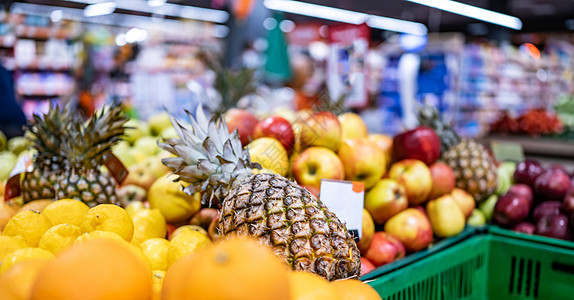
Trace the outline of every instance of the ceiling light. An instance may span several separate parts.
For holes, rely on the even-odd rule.
[[[368,14],[341,9],[319,5],[296,1],[280,0],[265,0],[264,5],[269,9],[281,11],[318,18],[354,24],[360,24],[365,22],[368,17]]]
[[[87,17],[91,17],[105,15],[110,14],[114,12],[116,8],[116,3],[114,2],[103,2],[105,3],[101,3],[93,4],[89,5],[84,8],[84,16]]]
[[[391,31],[406,33],[414,35],[427,35],[428,31],[427,27],[421,23],[414,22],[379,16],[371,15],[367,21],[367,25],[370,27],[375,28]]]
[[[166,2],[166,0],[148,0],[148,6],[153,7],[158,7],[164,5]]]
[[[51,12],[50,17],[51,21],[54,23],[56,23],[62,20],[63,16],[63,11],[61,10],[55,10]]]
[[[405,0],[411,2],[416,3],[434,8],[468,17],[517,30],[522,29],[522,23],[520,19],[515,17],[470,5],[450,0]]]
[[[428,31],[424,24],[379,16],[353,11],[296,1],[286,0],[265,0],[264,5],[269,9],[318,18],[358,25],[366,22],[369,27],[392,31],[400,32],[418,35],[426,35]]]

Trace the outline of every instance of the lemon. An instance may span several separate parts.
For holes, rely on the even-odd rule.
[[[132,242],[137,245],[143,241],[152,238],[162,238],[166,236],[166,221],[164,217],[158,209],[145,209],[136,213],[133,219],[134,229],[134,234]]]
[[[125,240],[120,236],[116,233],[108,231],[96,230],[94,231],[88,232],[81,235],[77,238],[74,241],[74,245],[87,241],[94,239],[106,238],[111,239],[120,240],[125,242]]]
[[[141,242],[140,246],[144,255],[150,263],[152,270],[167,270],[167,253],[170,242],[165,239],[161,238],[152,238]]]
[[[50,221],[53,225],[64,224],[69,224],[73,225],[80,226],[81,222],[89,208],[86,204],[81,201],[70,199],[60,199],[62,200],[55,201],[48,205],[42,212]]]
[[[90,232],[97,230],[108,231],[113,232],[117,234],[130,243],[132,239],[134,231],[134,225],[132,220],[128,213],[122,208],[116,205],[110,204],[100,204],[88,210],[83,219],[80,226],[83,233]]]
[[[40,248],[47,250],[54,254],[58,254],[70,247],[73,243],[81,234],[81,230],[78,226],[70,224],[59,224],[51,228],[44,234],[40,240],[39,245]]]
[[[28,246],[33,247],[37,247],[42,236],[47,230],[51,228],[51,223],[45,216],[36,211],[24,211],[17,214],[10,219],[4,228],[3,235],[12,236],[21,235],[25,239]]]
[[[0,274],[4,273],[13,266],[18,263],[23,261],[35,259],[51,259],[55,256],[50,252],[46,250],[40,248],[34,247],[28,247],[26,248],[18,249],[6,255],[2,262],[2,264],[0,267]]]
[[[168,264],[168,268],[176,262],[185,256],[193,253],[208,246],[211,242],[208,237],[201,233],[196,231],[191,230],[180,234],[171,240],[168,246],[167,260]]]
[[[0,236],[0,261],[2,261],[7,254],[19,249],[28,247],[26,243],[24,238],[21,236],[10,236],[2,235],[4,236]]]
[[[247,148],[252,162],[256,162],[260,164],[262,168],[271,170],[276,173],[285,176],[289,170],[289,158],[287,152],[278,140],[267,137],[263,137],[254,140],[246,146]]]
[[[201,233],[205,235],[206,236],[208,236],[208,234],[206,230],[202,227],[197,225],[185,225],[178,227],[172,234],[169,239],[171,240],[181,233],[184,233],[190,231],[196,231]]]
[[[148,195],[148,199],[150,208],[157,208],[164,216],[167,222],[174,223],[182,222],[187,220],[196,212],[201,208],[201,198],[198,192],[192,196],[186,194],[183,190],[181,183],[175,182],[168,176],[163,176],[155,181],[150,188]]]
[[[131,201],[125,208],[126,212],[130,215],[130,217],[134,218],[135,214],[140,211],[146,209],[145,205],[140,201]]]
[[[152,299],[160,299],[161,297],[161,293],[163,282],[166,272],[163,270],[153,270],[152,273],[152,282],[153,292],[154,294]]]

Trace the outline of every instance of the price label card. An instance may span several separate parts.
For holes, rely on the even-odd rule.
[[[494,156],[496,160],[500,162],[505,161],[512,161],[519,162],[524,161],[524,153],[522,145],[518,143],[509,142],[491,141],[491,148]]]
[[[355,241],[359,240],[362,234],[363,204],[364,204],[364,184],[361,182],[357,182],[323,179],[321,182],[320,199],[342,222],[346,223],[347,229],[353,234]]]

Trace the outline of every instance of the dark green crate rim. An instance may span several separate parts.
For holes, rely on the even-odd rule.
[[[521,240],[534,242],[545,245],[549,245],[569,250],[574,250],[574,242],[562,240],[541,236],[515,232],[495,225],[488,225],[481,227],[468,227],[460,234],[454,237],[448,238],[437,242],[426,249],[409,255],[404,258],[389,264],[380,267],[362,276],[360,280],[364,281],[373,280],[384,275],[409,266],[415,262],[460,243],[461,242],[478,235],[488,234]]]

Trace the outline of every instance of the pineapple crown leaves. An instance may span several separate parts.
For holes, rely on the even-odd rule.
[[[215,113],[215,114],[220,115],[232,108],[236,107],[239,100],[245,96],[256,93],[255,78],[255,69],[243,68],[237,71],[223,67],[220,61],[203,50],[198,55],[199,57],[207,66],[209,68],[215,72],[216,76],[214,84],[214,89],[221,95],[221,103]]]
[[[37,114],[34,115],[30,124],[26,125],[26,135],[33,144],[33,146],[38,152],[38,157],[47,157],[60,156],[60,153],[62,146],[65,142],[67,137],[66,133],[72,117],[71,103],[69,103],[61,109],[58,105],[51,103],[48,112],[41,116]]]
[[[248,151],[242,148],[237,129],[230,134],[227,125],[220,116],[215,115],[208,121],[201,106],[197,107],[195,118],[189,111],[185,111],[190,119],[190,124],[185,124],[172,116],[170,118],[179,138],[170,138],[158,143],[159,147],[176,156],[162,159],[162,163],[171,169],[179,177],[174,181],[182,181],[189,184],[183,190],[190,195],[203,190],[202,203],[211,205],[214,203],[219,204],[227,195],[229,190],[251,175],[251,170],[261,166],[251,162]]]
[[[451,125],[441,120],[441,117],[437,108],[426,104],[421,105],[415,102],[415,104],[417,111],[417,117],[420,125],[425,126],[432,128],[436,132],[440,139],[441,143],[441,153],[448,151],[452,147],[457,144],[461,141],[461,137],[457,134]]]
[[[103,162],[103,155],[111,150],[111,147],[121,140],[126,128],[124,125],[129,119],[122,113],[122,107],[120,103],[115,103],[108,107],[104,108],[99,112],[94,114],[85,124],[80,117],[74,117],[69,128],[68,133],[69,137],[63,148],[71,163],[75,167],[98,168]]]

